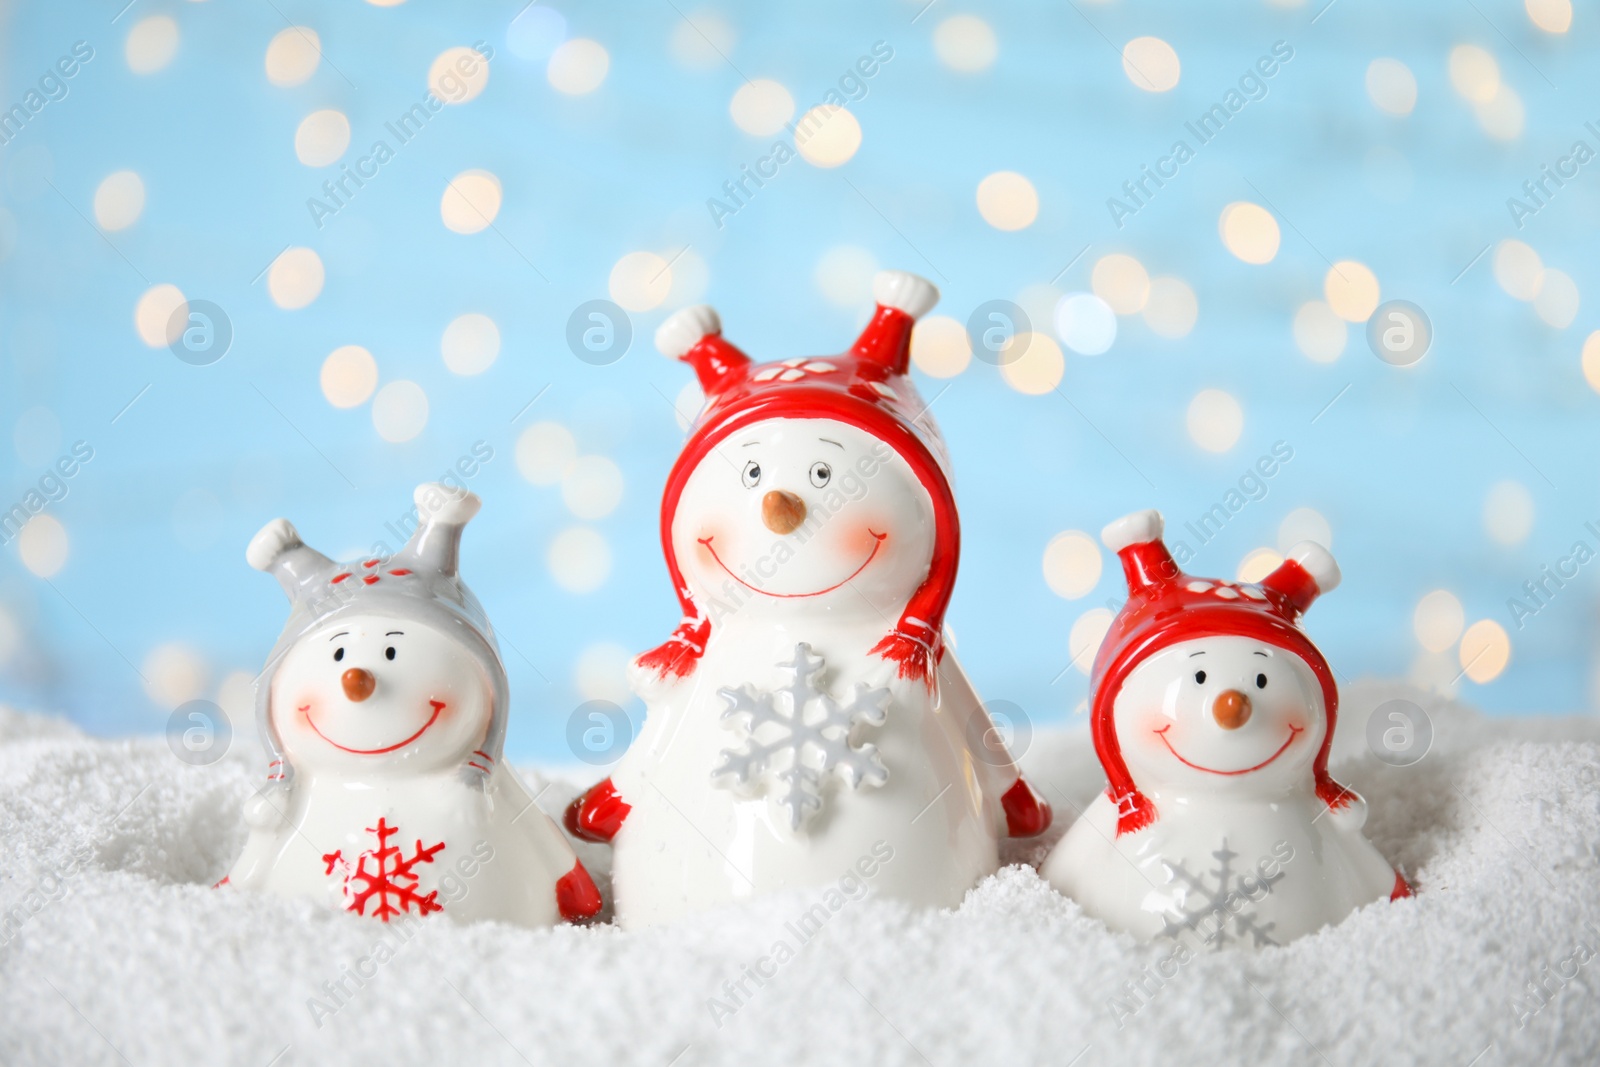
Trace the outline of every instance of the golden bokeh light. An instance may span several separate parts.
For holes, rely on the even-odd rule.
[[[312,77],[321,62],[320,37],[312,28],[301,26],[292,26],[277,33],[269,43],[265,56],[264,64],[269,83],[279,87],[291,87],[304,83]]]
[[[1219,216],[1219,231],[1223,244],[1234,256],[1247,263],[1259,265],[1270,262],[1276,255],[1279,248],[1281,236],[1277,221],[1267,209],[1254,203],[1241,201],[1226,205]]]
[[[460,172],[448,183],[441,197],[440,208],[442,222],[451,231],[462,234],[474,234],[488,228],[497,216],[502,203],[502,191],[499,179],[491,172],[479,169]]]
[[[1101,578],[1103,563],[1100,548],[1094,538],[1082,531],[1069,530],[1056,535],[1047,545],[1043,555],[1042,567],[1045,580],[1053,592],[1065,599],[1078,599],[1093,591]]]
[[[547,68],[547,80],[552,87],[566,95],[583,95],[594,91],[602,85],[609,70],[609,53],[599,42],[583,38],[576,38],[564,42],[552,53]]]
[[[145,204],[145,187],[141,178],[135,171],[123,170],[108,175],[96,189],[93,202],[93,210],[97,223],[107,231],[118,231],[133,225],[141,215]]]
[[[1333,264],[1325,275],[1324,290],[1327,303],[1336,315],[1347,322],[1362,323],[1368,320],[1380,302],[1380,287],[1377,277],[1368,267],[1358,261],[1342,260]]]
[[[823,104],[808,110],[796,124],[795,142],[798,153],[807,162],[820,168],[830,168],[842,165],[854,156],[862,141],[862,130],[856,117],[847,108]]]
[[[352,408],[365,402],[376,390],[379,374],[377,364],[370,351],[360,345],[346,345],[335,349],[325,358],[320,373],[320,386],[324,396],[332,406],[342,409]]]
[[[911,344],[911,360],[918,369],[932,377],[943,379],[959,376],[969,365],[972,357],[970,342],[963,324],[951,317],[940,315],[923,317],[914,326]]]
[[[1181,66],[1177,53],[1169,43],[1159,37],[1145,36],[1132,39],[1123,47],[1122,56],[1124,73],[1135,86],[1149,92],[1164,92],[1172,89],[1179,83]]]
[[[1465,675],[1475,683],[1485,684],[1500,676],[1509,664],[1512,650],[1509,636],[1501,625],[1489,618],[1474,623],[1462,636],[1458,658]]]
[[[1244,420],[1242,406],[1232,394],[1219,389],[1209,388],[1201,391],[1191,400],[1186,413],[1186,424],[1189,436],[1200,448],[1213,453],[1225,453],[1235,445],[1242,433]]]
[[[1000,368],[1002,378],[1011,388],[1026,395],[1040,395],[1051,392],[1060,382],[1064,374],[1065,358],[1059,346],[1050,336],[1040,332],[1032,332],[1017,335],[1003,353]]]
[[[1133,315],[1143,310],[1149,301],[1151,286],[1150,278],[1143,264],[1133,256],[1120,253],[1111,253],[1097,261],[1093,270],[1091,282],[1093,291],[1118,315]]]

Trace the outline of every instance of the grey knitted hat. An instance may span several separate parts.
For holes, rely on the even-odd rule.
[[[268,708],[272,678],[291,647],[310,631],[334,620],[358,614],[373,614],[416,621],[453,635],[479,661],[492,688],[492,720],[481,748],[497,762],[501,758],[509,704],[509,685],[493,630],[479,601],[458,576],[459,550],[463,528],[482,506],[476,494],[437,483],[426,483],[413,492],[420,523],[405,546],[387,559],[369,557],[341,565],[306,545],[291,523],[281,517],[268,524],[253,537],[245,555],[251,567],[275,575],[292,604],[289,619],[256,682],[256,710],[263,741],[275,759],[282,760],[285,785],[293,774],[269,719]],[[482,783],[480,771],[463,766],[463,778]]]

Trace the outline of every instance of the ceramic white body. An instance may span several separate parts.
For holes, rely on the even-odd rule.
[[[1040,872],[1057,888],[1113,928],[1146,939],[1176,935],[1193,950],[1279,944],[1339,921],[1360,905],[1391,896],[1397,873],[1362,834],[1366,804],[1360,800],[1330,812],[1314,793],[1312,765],[1326,730],[1322,691],[1309,667],[1293,653],[1241,637],[1211,637],[1174,644],[1146,659],[1130,673],[1113,706],[1117,737],[1133,780],[1158,811],[1153,824],[1118,838],[1116,805],[1102,793],[1054,848]],[[1230,689],[1249,695],[1252,711],[1244,725],[1226,730],[1212,713],[1217,696]],[[1225,861],[1238,878],[1218,879],[1223,848],[1234,855]],[[1189,885],[1178,870],[1198,876],[1201,886]]]
[[[446,845],[428,861],[413,866],[418,896],[435,891],[443,914],[462,921],[493,919],[540,927],[560,921],[555,885],[576,864],[575,854],[555,824],[536,806],[513,772],[474,753],[482,744],[491,718],[491,690],[480,666],[452,637],[414,621],[365,615],[344,618],[310,632],[292,648],[271,680],[270,713],[285,756],[295,771],[287,788],[269,788],[246,802],[249,840],[228,878],[229,885],[311,898],[341,911],[349,907],[345,873],[378,844],[374,831],[380,820],[399,831],[387,842],[411,857],[417,843]],[[352,701],[340,681],[351,667],[369,670],[376,681],[370,697]],[[490,769],[481,789],[462,769],[470,759]],[[331,873],[325,857],[340,853]]]
[[[614,890],[619,923],[643,927],[780,889],[835,882],[863,859],[893,851],[869,881],[869,891],[925,905],[955,906],[979,879],[996,870],[1003,817],[998,798],[1018,775],[1013,765],[973,751],[989,726],[986,714],[951,651],[946,653],[934,693],[920,682],[896,679],[894,665],[869,651],[888,632],[927,572],[935,538],[931,501],[907,464],[877,439],[848,425],[825,419],[778,419],[736,431],[688,478],[671,532],[684,577],[713,624],[700,665],[686,678],[668,683],[635,673],[635,685],[647,704],[647,723],[611,778],[631,811],[614,840]],[[889,775],[885,784],[852,787],[835,776],[824,779],[822,809],[796,830],[770,791],[747,796],[713,780],[713,767],[742,737],[723,718],[723,688],[778,689],[793,677],[779,666],[791,660],[800,642],[826,663],[821,686],[842,701],[857,684],[891,691],[884,725],[855,727],[850,739],[875,744]],[[762,521],[762,497],[773,488],[801,497],[816,523],[807,534],[774,534]],[[831,468],[825,485],[814,484],[818,462]]]

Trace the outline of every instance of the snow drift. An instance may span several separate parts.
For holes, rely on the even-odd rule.
[[[242,844],[241,805],[261,773],[257,755],[242,744],[213,767],[187,767],[158,739],[94,741],[55,720],[0,711],[0,1063],[561,1063],[646,1064],[855,1063],[1156,1064],[1263,1063],[1592,1064],[1600,1058],[1600,888],[1600,721],[1588,718],[1489,721],[1458,705],[1379,685],[1356,685],[1347,692],[1332,766],[1372,804],[1367,834],[1417,887],[1417,898],[1365,907],[1341,923],[1277,949],[1209,953],[1174,965],[1170,948],[1112,934],[1046,885],[1029,866],[1103,784],[1085,728],[1037,733],[1022,764],[1058,810],[1052,838],[1011,848],[1011,866],[979,885],[956,911],[921,912],[865,896],[852,881],[833,892],[791,893],[635,935],[604,925],[538,931],[431,920],[386,925],[296,902],[212,888]],[[1435,727],[1432,751],[1412,767],[1387,767],[1365,751],[1363,724],[1372,707],[1399,694],[1425,706]],[[542,806],[554,814],[590,779],[525,772]],[[608,850],[579,843],[582,859],[607,891]]]

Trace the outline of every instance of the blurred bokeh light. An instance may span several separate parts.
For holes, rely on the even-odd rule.
[[[1048,725],[1082,707],[1095,648],[1126,591],[1097,531],[1123,512],[1157,506],[1199,575],[1258,579],[1301,539],[1332,542],[1345,582],[1306,621],[1343,679],[1405,677],[1507,715],[1588,706],[1600,685],[1600,507],[1592,471],[1600,413],[1600,321],[1595,313],[1600,19],[1565,0],[1465,4],[1100,2],[1048,10],[828,2],[792,12],[750,2],[619,7],[561,3],[262,5],[163,2],[111,7],[0,2],[0,416],[11,444],[0,511],[0,702],[63,713],[101,733],[156,731],[177,703],[200,696],[247,717],[249,686],[285,616],[281,593],[242,560],[250,535],[281,514],[330,555],[391,551],[404,539],[413,485],[446,477],[484,497],[466,538],[464,572],[500,633],[514,688],[513,756],[563,759],[566,716],[588,698],[628,704],[624,665],[678,621],[658,542],[659,488],[702,397],[687,368],[655,355],[650,338],[667,313],[703,300],[720,308],[728,337],[762,360],[841,351],[870,314],[872,274],[888,266],[927,275],[944,296],[913,336],[913,370],[950,446],[963,520],[963,559],[950,619],[978,688]],[[1432,347],[1408,364],[1376,358],[1398,300],[1423,310]],[[1000,344],[984,341],[991,307],[1011,309]]]

